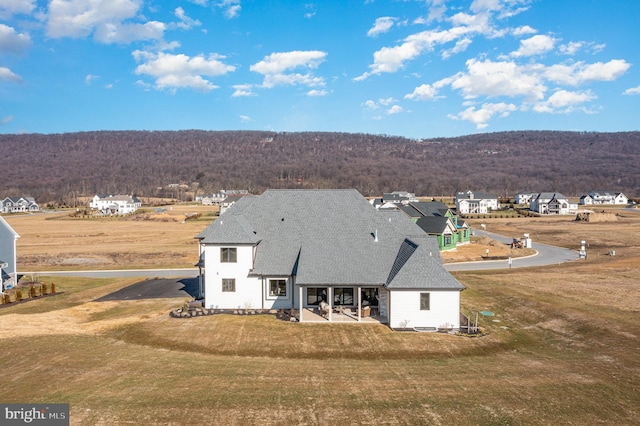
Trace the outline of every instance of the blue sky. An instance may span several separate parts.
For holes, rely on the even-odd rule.
[[[361,132],[423,138],[512,130],[638,131],[640,104],[640,17],[640,0],[348,0],[306,1],[192,0],[188,1],[132,0],[0,0],[0,133],[55,133],[98,130],[176,130],[180,129]]]

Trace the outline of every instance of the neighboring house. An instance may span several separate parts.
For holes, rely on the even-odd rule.
[[[538,194],[539,193],[533,192],[528,192],[524,191],[526,192],[520,192],[514,196],[514,203],[517,204],[530,204],[532,200],[536,198]]]
[[[487,214],[494,210],[499,210],[500,206],[496,195],[477,191],[467,191],[465,192],[458,192],[455,197],[455,201],[457,214]]]
[[[200,201],[204,205],[220,205],[226,198],[230,196],[243,195],[248,195],[248,190],[220,190],[220,192],[196,197],[196,201]]]
[[[625,194],[621,192],[597,191],[592,191],[585,195],[581,196],[579,203],[581,205],[598,205],[603,204],[624,205],[628,204],[629,200]]]
[[[134,212],[141,207],[142,203],[137,197],[126,195],[111,195],[99,194],[94,196],[90,203],[90,209],[98,210],[101,214],[110,215],[121,215]]]
[[[0,217],[0,270],[1,274],[0,279],[0,291],[3,291],[8,288],[14,287],[17,283],[16,250],[16,242],[19,236],[4,219],[5,218]]]
[[[35,212],[39,211],[39,206],[35,201],[33,197],[7,197],[1,201],[0,206],[0,211],[4,213],[31,212]]]
[[[438,248],[442,251],[455,249],[457,246],[457,231],[453,222],[450,218],[442,216],[426,216],[419,218],[415,223],[428,234],[436,237],[438,241]]]
[[[395,191],[391,193],[383,193],[382,204],[390,203],[397,204],[407,204],[411,202],[417,202],[418,200],[415,195],[415,194],[403,191]]]
[[[236,202],[246,195],[230,195],[232,196],[227,196],[220,204],[220,214],[224,213],[224,212]]]
[[[200,260],[198,264],[205,271],[200,275],[206,308],[220,309],[297,309],[300,322],[312,317],[304,315],[325,302],[330,305],[328,320],[332,321],[334,308],[356,308],[357,319],[361,321],[360,308],[367,304],[376,309],[377,319],[393,328],[460,328],[460,292],[465,288],[442,266],[435,238],[427,235],[400,211],[376,211],[357,190],[269,190],[258,196],[246,196],[237,201],[197,237],[200,242]]]
[[[558,215],[573,214],[577,213],[578,207],[577,203],[573,203],[566,197],[560,193],[548,192],[542,192],[530,203],[530,210],[541,214]]]
[[[438,238],[438,245],[440,250],[448,250],[454,248],[458,245],[465,244],[470,242],[470,232],[468,224],[456,214],[448,206],[441,202],[414,202],[399,208],[406,214],[426,232]],[[420,223],[420,219],[425,217],[448,218],[451,222],[453,228],[453,232],[450,236],[446,233],[448,228],[443,220],[424,220]],[[439,230],[445,233],[439,233],[438,230]]]

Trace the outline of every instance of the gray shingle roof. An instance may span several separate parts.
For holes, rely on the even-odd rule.
[[[257,244],[253,275],[296,275],[296,284],[304,285],[387,285],[391,288],[444,288],[461,290],[463,286],[441,266],[436,239],[427,235],[403,213],[398,211],[377,211],[357,190],[267,190],[262,195],[245,197],[237,202],[198,236],[204,244]],[[412,244],[417,246],[411,254],[408,249]]]

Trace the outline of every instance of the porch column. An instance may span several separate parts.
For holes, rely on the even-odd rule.
[[[357,318],[360,323],[361,319],[361,288],[359,287],[357,287],[358,296],[357,299],[358,303],[357,304]]]
[[[328,294],[329,312],[328,319],[330,323],[332,321],[333,303],[333,287],[328,287]]]
[[[303,322],[303,290],[302,286],[299,286],[299,322]]]

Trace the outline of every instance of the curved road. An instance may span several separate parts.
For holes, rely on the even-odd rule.
[[[539,243],[532,243],[532,248],[538,252],[536,255],[525,257],[511,259],[511,265],[509,265],[509,260],[482,261],[472,262],[464,262],[444,264],[445,269],[449,271],[462,271],[485,270],[515,268],[544,266],[553,265],[576,260],[580,257],[577,251]],[[487,236],[493,239],[507,244],[511,243],[512,238],[502,236],[484,231],[474,229],[474,235]]]

